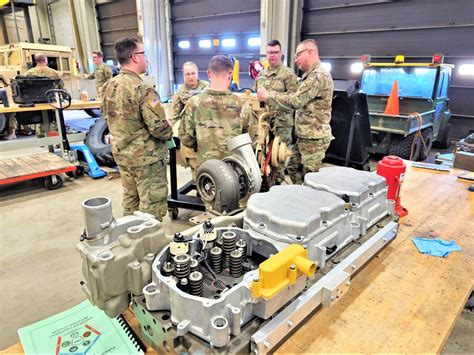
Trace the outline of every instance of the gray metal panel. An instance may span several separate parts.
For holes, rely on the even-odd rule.
[[[332,63],[332,74],[334,79],[360,79],[360,74],[350,72],[350,64],[359,61],[360,56],[367,53],[372,54],[372,60],[391,59],[397,54],[404,54],[407,60],[431,61],[432,55],[437,52],[445,53],[445,62],[458,66],[464,63],[472,63],[474,58],[474,46],[472,45],[474,36],[474,1],[468,0],[408,0],[404,1],[386,0],[305,0],[303,12],[302,39],[312,38],[317,40],[322,60]],[[452,75],[449,106],[454,116],[459,115],[465,118],[452,121],[459,126],[453,130],[455,137],[459,138],[467,134],[474,121],[465,116],[474,116],[474,101],[470,99],[474,88],[474,81],[472,77],[460,76],[456,67]]]
[[[213,55],[222,54],[234,57],[240,61],[240,87],[249,87],[253,86],[253,81],[248,75],[247,70],[249,62],[259,58],[259,47],[249,47],[247,41],[249,37],[258,37],[260,32],[260,1],[256,0],[241,1],[233,0],[226,1],[210,0],[188,0],[186,1],[173,1],[171,5],[175,81],[178,85],[183,83],[182,72],[182,64],[187,61],[194,61],[200,69],[200,79],[207,79],[206,70],[210,59]],[[200,48],[197,43],[202,39],[219,40],[219,45],[208,48]],[[236,46],[232,48],[222,48],[221,41],[226,38],[236,38]],[[187,40],[191,43],[189,49],[182,49],[178,47],[178,41]]]
[[[137,37],[138,33],[138,28],[136,4],[135,1],[120,0],[112,2],[96,5],[99,24],[99,32],[101,45],[101,49],[104,53],[104,60],[113,59],[116,64],[114,53],[114,42],[119,39],[125,37]]]

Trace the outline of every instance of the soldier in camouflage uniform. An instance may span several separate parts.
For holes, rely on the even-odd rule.
[[[316,42],[312,40],[305,40],[298,45],[295,57],[295,62],[304,73],[299,84],[298,92],[287,94],[272,92],[268,93],[264,88],[259,88],[257,96],[261,102],[268,102],[271,109],[290,110],[295,109],[295,127],[297,138],[294,155],[292,157],[294,163],[299,165],[299,170],[289,170],[290,174],[294,183],[302,183],[304,174],[308,172],[317,172],[333,137],[331,133],[330,121],[333,90],[333,82],[330,73],[321,65]]]
[[[64,89],[64,83],[59,73],[55,70],[49,67],[48,66],[48,60],[46,55],[42,53],[36,53],[35,58],[36,66],[28,70],[25,74],[25,76],[33,76],[48,77],[60,80],[58,84],[58,89]],[[43,124],[38,124],[36,128],[36,133],[35,131],[37,137],[44,137],[45,134]],[[51,131],[56,129],[54,124],[50,126]]]
[[[198,79],[198,69],[197,65],[193,62],[187,62],[183,64],[183,75],[184,83],[178,90],[173,97],[172,106],[172,119],[174,124],[181,118],[181,114],[186,104],[190,97],[194,95],[199,93],[209,86],[209,82]]]
[[[255,92],[260,88],[264,88],[268,91],[280,93],[293,93],[297,91],[298,87],[297,78],[293,70],[282,64],[282,54],[281,45],[278,40],[272,40],[267,44],[266,53],[269,64],[269,68],[261,71],[258,76],[254,86]],[[274,123],[274,134],[281,137],[282,141],[288,145],[292,144],[292,132],[294,124],[293,110],[277,110],[276,119]],[[276,185],[284,181],[284,168],[280,167],[276,174]]]
[[[165,160],[167,153],[166,141],[172,137],[172,130],[166,120],[165,112],[160,103],[159,96],[152,86],[145,84],[139,75],[145,73],[147,64],[143,43],[135,38],[122,38],[115,43],[115,55],[121,66],[120,74],[109,80],[103,88],[102,112],[107,121],[109,129],[112,135],[112,143],[113,155],[121,173],[123,189],[123,203],[124,215],[128,215],[137,210],[151,214],[161,221],[167,212],[167,199],[168,189]]]
[[[90,80],[95,79],[97,92],[100,96],[101,92],[101,88],[105,85],[110,78],[112,78],[112,70],[107,64],[103,62],[103,53],[100,51],[94,51],[92,58],[94,63],[96,67],[94,71],[91,75],[85,77]]]
[[[250,108],[244,109],[238,96],[228,90],[232,75],[233,64],[230,58],[223,55],[216,55],[210,60],[208,74],[211,82],[210,87],[203,92],[189,99],[183,112],[179,135],[181,141],[184,145],[197,151],[197,168],[207,159],[222,159],[230,154],[227,148],[227,144],[230,139],[241,134],[249,131],[251,124]]]

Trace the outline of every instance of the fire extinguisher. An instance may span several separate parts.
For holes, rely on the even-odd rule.
[[[385,177],[388,186],[387,199],[395,201],[395,211],[400,217],[404,217],[408,214],[408,210],[401,205],[400,191],[406,169],[406,165],[404,163],[402,159],[396,156],[385,156],[382,160],[378,162],[377,169],[377,174]]]

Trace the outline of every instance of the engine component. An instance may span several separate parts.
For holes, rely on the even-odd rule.
[[[203,294],[203,283],[204,279],[202,273],[198,271],[197,271],[190,273],[189,278],[190,287],[189,292],[190,294],[196,296],[202,296]]]
[[[90,301],[106,312],[109,317],[117,317],[129,307],[129,294],[141,295],[144,280],[151,280],[151,264],[159,251],[171,241],[165,236],[160,222],[151,215],[140,212],[136,212],[132,215],[115,219],[112,214],[112,204],[110,199],[106,197],[99,197],[85,200],[82,205],[85,228],[84,238],[76,246],[83,260],[82,268],[85,281],[81,281],[81,287]]]
[[[213,247],[210,251],[210,264],[213,271],[218,274],[222,272],[223,264],[223,250],[219,247]]]
[[[174,274],[174,267],[173,263],[169,262],[165,262],[162,269],[162,274],[165,276],[170,276]]]
[[[245,240],[243,239],[239,239],[236,243],[236,247],[242,252],[243,256],[243,260],[246,261],[247,259],[247,244]]]
[[[222,241],[223,241],[222,245],[224,260],[224,267],[228,265],[231,252],[235,249],[237,236],[236,235],[233,231],[229,231],[222,234]]]
[[[190,273],[190,271],[191,257],[187,254],[181,254],[173,257],[174,269],[174,275],[179,279],[187,278]]]
[[[201,239],[205,242],[206,248],[207,249],[211,249],[214,245],[214,243],[217,238],[217,234],[213,224],[210,220],[208,220],[203,223],[203,231],[201,237]]]
[[[228,148],[232,155],[221,160],[213,159],[208,160],[201,164],[198,169],[196,175],[196,186],[199,194],[208,207],[220,213],[228,213],[236,210],[239,206],[239,200],[253,193],[260,191],[261,183],[261,176],[259,167],[254,153],[252,149],[252,142],[249,134],[244,134],[233,138],[228,143]]]
[[[388,186],[387,199],[395,201],[395,212],[401,217],[408,215],[408,210],[401,205],[401,199],[400,195],[401,187],[406,169],[406,165],[404,163],[402,159],[396,156],[385,156],[382,160],[378,162],[377,169],[377,173],[385,178]]]
[[[190,271],[191,273],[195,271],[198,271],[199,267],[199,263],[197,259],[191,258],[190,267]]]
[[[242,272],[243,256],[241,251],[237,249],[235,249],[230,253],[229,258],[229,272],[232,277],[237,278],[241,276]]]

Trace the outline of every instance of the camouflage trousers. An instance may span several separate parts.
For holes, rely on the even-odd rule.
[[[152,214],[159,220],[162,221],[167,212],[167,203],[168,187],[166,171],[166,165],[164,160],[145,166],[139,167],[128,167],[119,165],[119,168],[122,180],[123,192],[123,205],[124,215],[131,215],[134,211],[139,211]]]
[[[287,147],[288,146],[292,144],[292,131],[293,127],[291,126],[283,126],[279,127],[275,127],[275,136],[279,136],[280,137],[282,142],[286,143]],[[284,180],[285,174],[285,169],[282,165],[282,167],[276,168],[273,174],[274,174],[274,180],[277,185],[281,184]],[[290,161],[288,168],[289,168],[292,162],[291,158]]]
[[[294,152],[291,159],[288,168],[289,173],[293,183],[296,184],[303,184],[304,175],[309,172],[315,172],[319,171],[323,159],[333,137],[329,138],[315,139],[308,139],[298,138],[294,148]]]

